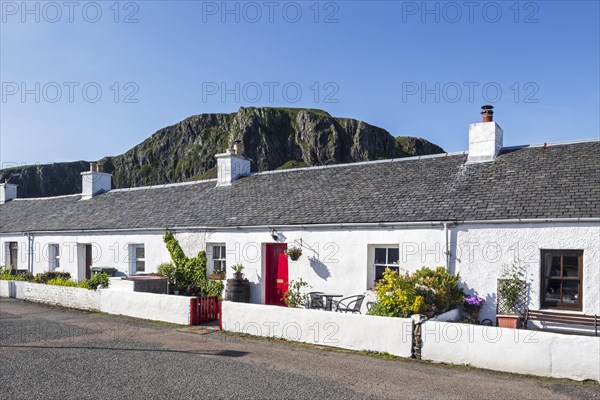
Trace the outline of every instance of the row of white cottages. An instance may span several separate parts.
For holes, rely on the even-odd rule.
[[[250,161],[233,151],[218,155],[218,179],[148,187],[111,190],[111,175],[93,171],[82,173],[83,193],[49,198],[17,199],[15,184],[0,185],[0,263],[37,273],[49,270],[69,271],[77,280],[87,277],[92,266],[114,267],[126,275],[155,272],[158,265],[171,260],[161,236],[166,230],[173,232],[189,256],[206,249],[211,268],[226,265],[228,278],[233,274],[231,266],[241,262],[251,283],[251,302],[279,305],[281,293],[288,281],[302,278],[315,290],[348,296],[368,292],[386,267],[410,271],[422,267],[444,266],[461,277],[466,289],[488,300],[481,317],[494,319],[497,281],[502,269],[517,262],[527,270],[530,307],[600,314],[600,141],[503,148],[503,131],[495,121],[469,125],[469,152],[257,173],[250,173]],[[303,255],[295,262],[279,255],[290,246],[302,247]]]

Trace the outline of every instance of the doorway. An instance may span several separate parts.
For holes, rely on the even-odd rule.
[[[269,243],[265,245],[265,278],[264,282],[265,288],[265,304],[274,305],[285,306],[283,299],[283,295],[288,289],[288,258],[285,253],[287,249],[287,244],[283,243]]]
[[[18,243],[16,242],[10,242],[8,243],[9,251],[9,266],[10,264],[12,270],[15,271],[17,270],[19,266],[18,259]]]
[[[84,263],[85,267],[85,278],[87,279],[91,279],[92,273],[91,269],[92,265],[93,258],[92,255],[92,245],[90,244],[85,244],[85,259]]]

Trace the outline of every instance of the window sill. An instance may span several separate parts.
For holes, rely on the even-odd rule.
[[[554,312],[558,314],[563,313],[578,313],[583,315],[585,313],[581,310],[583,309],[568,308],[564,308],[540,307],[539,311]]]

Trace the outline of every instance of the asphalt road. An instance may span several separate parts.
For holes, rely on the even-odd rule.
[[[251,338],[198,328],[188,329],[166,324],[136,320],[128,318],[69,310],[10,299],[0,299],[0,399],[198,399],[202,398],[271,399],[354,399],[374,398],[416,399],[600,399],[600,385],[591,382],[579,383],[565,380],[543,379],[408,360],[388,359],[273,340]]]

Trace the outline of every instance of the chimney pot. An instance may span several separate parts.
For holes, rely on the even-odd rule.
[[[233,142],[233,150],[234,154],[242,156],[243,154],[243,146],[242,141],[238,139]]]
[[[482,109],[481,113],[482,117],[482,122],[492,122],[493,120],[493,113],[494,115],[493,108],[495,108],[491,105],[484,105],[480,108]]]

